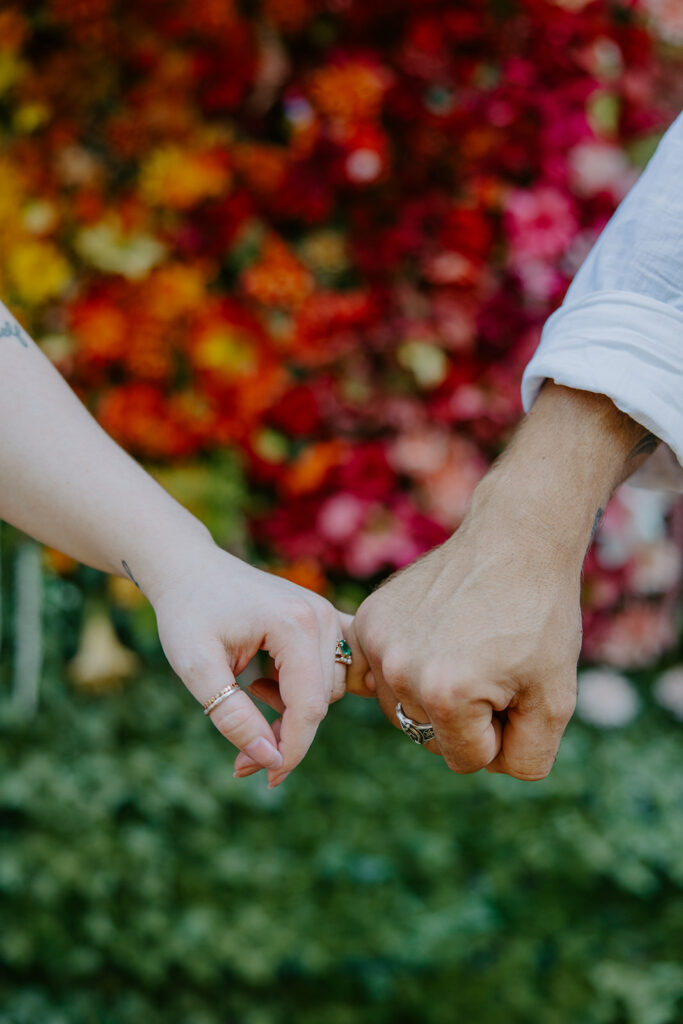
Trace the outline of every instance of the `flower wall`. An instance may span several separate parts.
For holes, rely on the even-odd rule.
[[[680,106],[683,27],[677,5],[655,0],[467,0],[455,3],[396,0],[137,1],[49,0],[5,5],[0,13],[0,293],[110,433],[211,524],[220,540],[226,519],[243,521],[241,551],[350,605],[374,582],[444,539],[461,521],[473,487],[506,442],[521,414],[518,383],[543,326],[591,245]],[[629,491],[610,508],[583,577],[587,657],[629,668],[655,659],[674,642],[673,595],[680,569],[680,550],[666,528],[667,498]],[[241,486],[226,487],[226,454]],[[51,567],[67,573],[69,562],[52,552]],[[114,600],[131,601],[125,585],[114,589]]]

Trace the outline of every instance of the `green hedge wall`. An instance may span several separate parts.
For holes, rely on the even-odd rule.
[[[40,714],[26,722],[4,698],[0,706],[0,1024],[319,1024],[453,1024],[675,1024],[683,1019],[683,793],[679,727],[649,700],[643,679],[644,712],[629,728],[600,733],[577,722],[571,726],[550,779],[531,785],[495,775],[455,776],[439,760],[412,746],[384,722],[374,704],[349,697],[333,708],[309,757],[281,789],[269,793],[262,779],[233,780],[229,749],[170,674],[150,672],[146,678],[106,698],[80,697],[55,679],[44,681]]]

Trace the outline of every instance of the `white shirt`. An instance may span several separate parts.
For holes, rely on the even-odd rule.
[[[646,169],[616,211],[573,280],[561,307],[546,321],[538,349],[525,370],[522,383],[522,396],[525,412],[530,409],[545,378],[568,387],[607,395],[618,407],[664,442],[632,481],[683,491],[683,113],[667,131]]]

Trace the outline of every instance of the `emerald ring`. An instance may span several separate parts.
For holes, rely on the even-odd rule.
[[[348,666],[352,664],[352,654],[351,649],[347,642],[341,638],[336,641],[335,654],[335,662]]]

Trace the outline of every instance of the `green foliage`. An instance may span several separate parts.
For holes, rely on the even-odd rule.
[[[281,789],[269,792],[263,779],[233,780],[229,748],[178,683],[160,672],[111,697],[92,700],[74,695],[57,682],[46,683],[39,717],[23,722],[7,704],[1,708],[0,799],[0,1024],[319,1024],[452,1024],[674,1024],[683,1018],[683,900],[683,807],[679,728],[651,705],[629,729],[602,734],[573,723],[550,779],[534,785],[488,774],[456,777],[440,761],[408,743],[385,723],[374,704],[350,697],[332,709],[307,760]]]

